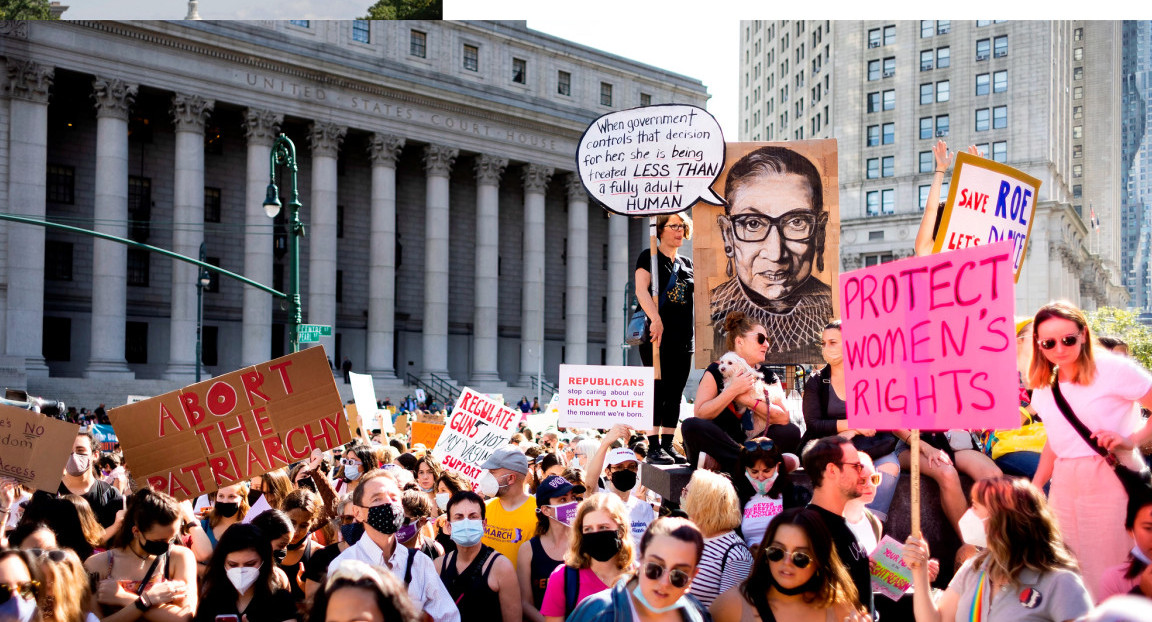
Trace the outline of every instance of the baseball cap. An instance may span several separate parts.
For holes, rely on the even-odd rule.
[[[562,477],[557,475],[550,475],[543,480],[537,488],[535,495],[537,506],[547,505],[552,498],[565,495],[572,490],[578,493],[586,491],[585,486],[577,486],[572,484]]]
[[[614,466],[628,461],[639,462],[635,452],[629,448],[617,448],[612,450],[607,454],[606,463],[609,466]]]
[[[481,465],[481,469],[487,470],[498,469],[502,468],[523,474],[528,474],[528,462],[526,457],[516,446],[506,445],[492,453],[486,461]]]

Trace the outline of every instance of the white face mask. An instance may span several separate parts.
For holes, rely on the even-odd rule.
[[[436,503],[439,510],[443,512],[447,511],[447,504],[451,496],[450,493],[436,493]]]
[[[973,508],[969,508],[959,521],[960,534],[963,541],[968,544],[982,548],[987,548],[987,543],[986,528],[985,521],[988,519],[982,519],[976,515]]]
[[[259,573],[259,567],[235,567],[226,569],[226,576],[232,583],[238,592],[242,594],[257,580]]]
[[[501,489],[505,487],[500,484],[498,480],[490,471],[486,471],[481,477],[478,483],[482,494],[487,497],[496,497]]]

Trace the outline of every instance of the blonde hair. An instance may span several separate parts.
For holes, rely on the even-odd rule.
[[[1076,361],[1076,372],[1071,381],[1076,384],[1089,385],[1095,380],[1096,367],[1092,349],[1094,338],[1083,311],[1066,301],[1056,301],[1043,306],[1037,313],[1033,322],[1033,330],[1032,357],[1027,382],[1029,388],[1034,389],[1046,387],[1051,384],[1054,367],[1039,347],[1039,330],[1042,323],[1053,318],[1064,319],[1075,323],[1081,332],[1085,333],[1085,338],[1080,343],[1080,353]]]
[[[741,514],[739,500],[733,484],[724,476],[708,470],[698,469],[692,475],[687,489],[688,493],[682,501],[682,508],[705,535],[711,537],[734,529],[741,524]]]
[[[262,474],[262,487],[267,490],[262,492],[268,499],[269,505],[274,509],[280,509],[280,506],[285,498],[294,488],[294,484],[288,475],[286,466]]]
[[[46,584],[43,591],[43,606],[42,611],[44,619],[68,622],[83,620],[89,612],[87,607],[92,595],[87,574],[78,555],[72,549],[57,549],[44,552],[40,558],[40,564]],[[63,555],[63,559],[58,561],[52,558]]]
[[[594,511],[603,511],[609,514],[617,526],[617,535],[621,542],[621,549],[612,560],[618,569],[623,570],[630,568],[634,560],[633,544],[627,507],[616,495],[608,493],[597,493],[587,498],[578,506],[577,513],[572,525],[568,550],[563,561],[568,566],[579,569],[590,568],[592,559],[581,550],[583,535],[583,525],[586,515]]]
[[[1054,513],[1046,502],[1043,493],[1025,479],[1004,476],[977,481],[972,487],[971,496],[973,503],[979,503],[987,509],[987,548],[976,556],[976,564],[989,563],[993,576],[1016,583],[1020,572],[1027,569],[1043,572],[1059,569],[1077,570],[1076,562],[1064,544]]]

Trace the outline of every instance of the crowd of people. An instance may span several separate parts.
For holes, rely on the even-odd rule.
[[[828,320],[818,348],[826,366],[806,379],[800,408],[790,407],[771,386],[781,381],[767,370],[771,337],[759,317],[736,309],[718,327],[726,354],[707,368],[696,391],[693,416],[681,419],[680,408],[693,352],[693,263],[676,252],[693,231],[687,214],[658,218],[657,275],[647,251],[636,260],[636,295],[652,322],[640,355],[648,366],[660,360],[651,431],[617,425],[608,430],[520,429],[510,443],[489,452],[475,481],[443,465],[422,445],[410,445],[405,435],[384,432],[183,501],[141,485],[118,449],[103,452],[85,428],[76,436],[57,491],[34,490],[0,477],[0,622],[192,621],[583,622],[731,622],[904,620],[1152,620],[1152,493],[1125,488],[1112,470],[1117,463],[1139,471],[1152,426],[1140,407],[1152,408],[1152,375],[1119,350],[1122,341],[1093,335],[1083,312],[1068,303],[1052,303],[1016,323],[1021,427],[1013,430],[957,430],[923,435],[918,466],[938,487],[944,533],[901,534],[903,561],[911,571],[911,592],[896,602],[874,591],[872,556],[893,528],[902,474],[911,466],[910,430],[877,431],[848,425],[841,324]],[[645,471],[675,464],[692,470],[687,486],[663,497],[645,486]],[[812,185],[808,177],[763,155],[764,163],[739,174]],[[923,253],[935,234],[941,174],[936,176],[917,249]],[[928,542],[963,541],[956,558],[934,558]],[[769,214],[764,239],[784,245],[778,215]],[[731,214],[733,235],[749,235],[744,212]],[[934,149],[939,173],[952,163],[945,144]],[[515,407],[525,415],[540,408],[524,396]],[[737,183],[728,200],[747,208]]]

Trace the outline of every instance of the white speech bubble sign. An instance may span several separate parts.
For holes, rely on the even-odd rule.
[[[721,206],[725,202],[710,188],[723,169],[725,157],[725,143],[721,128],[715,118],[704,109],[690,105],[666,104],[641,107],[605,114],[592,123],[581,138],[577,152],[577,168],[586,190],[611,212],[629,216],[652,216],[677,213],[686,210],[699,200]]]

